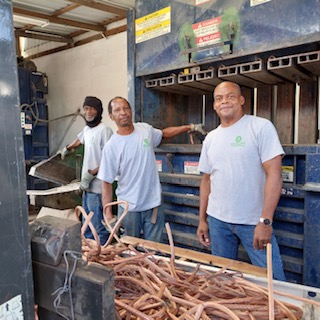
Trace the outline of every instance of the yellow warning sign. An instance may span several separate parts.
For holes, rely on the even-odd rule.
[[[282,178],[284,182],[293,182],[294,178],[294,167],[292,166],[282,166]]]
[[[135,20],[136,39],[136,43],[144,42],[145,41],[171,32],[171,7],[169,6],[167,7]]]

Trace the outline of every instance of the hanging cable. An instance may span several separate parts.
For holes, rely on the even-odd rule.
[[[80,260],[82,256],[83,255],[79,252],[72,251],[66,250],[63,255],[64,256],[64,260],[66,264],[66,270],[64,282],[63,286],[59,288],[51,294],[53,295],[57,295],[53,302],[53,305],[56,311],[56,313],[65,319],[70,320],[70,318],[61,313],[59,310],[63,309],[67,309],[67,307],[61,306],[61,299],[63,294],[65,293],[69,293],[70,307],[71,320],[75,320],[74,308],[73,304],[72,293],[72,278],[75,272],[78,260]],[[73,265],[69,275],[69,263],[67,255],[69,254],[74,260]]]

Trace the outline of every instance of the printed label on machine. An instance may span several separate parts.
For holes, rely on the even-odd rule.
[[[171,32],[171,7],[169,6],[167,7],[135,20],[135,25],[136,33],[135,31],[136,39],[136,43],[140,43],[147,40],[152,39],[157,37]]]
[[[0,319],[8,319],[23,320],[24,318],[22,305],[22,301],[21,294],[18,295],[0,305]]]
[[[250,0],[250,6],[254,6],[259,5],[270,1],[272,0]]]
[[[21,127],[21,128],[25,128],[25,113],[24,112],[20,112]]]
[[[199,162],[197,162],[185,161],[184,164],[184,173],[187,174],[200,174],[200,172],[198,168]]]
[[[284,182],[293,182],[294,174],[294,167],[292,166],[282,166],[282,178]]]
[[[221,17],[218,17],[200,22],[192,25],[192,28],[196,37],[196,42],[198,47],[201,46],[209,45],[220,42],[221,36],[220,31],[219,33],[219,28],[221,20]]]
[[[209,0],[195,0],[195,5],[200,5],[204,3],[211,1]]]
[[[156,164],[158,172],[162,172],[162,160],[156,160]]]

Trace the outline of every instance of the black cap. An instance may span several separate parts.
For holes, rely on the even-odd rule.
[[[84,101],[83,106],[83,107],[86,106],[94,107],[98,112],[98,114],[102,115],[103,111],[102,103],[101,100],[96,97],[92,96],[87,96]]]

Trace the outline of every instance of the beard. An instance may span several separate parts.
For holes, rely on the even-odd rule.
[[[91,128],[96,126],[101,122],[102,118],[102,116],[98,114],[96,117],[92,118],[88,118],[88,120],[86,117],[86,125],[87,125]],[[92,119],[90,122],[89,119]]]

